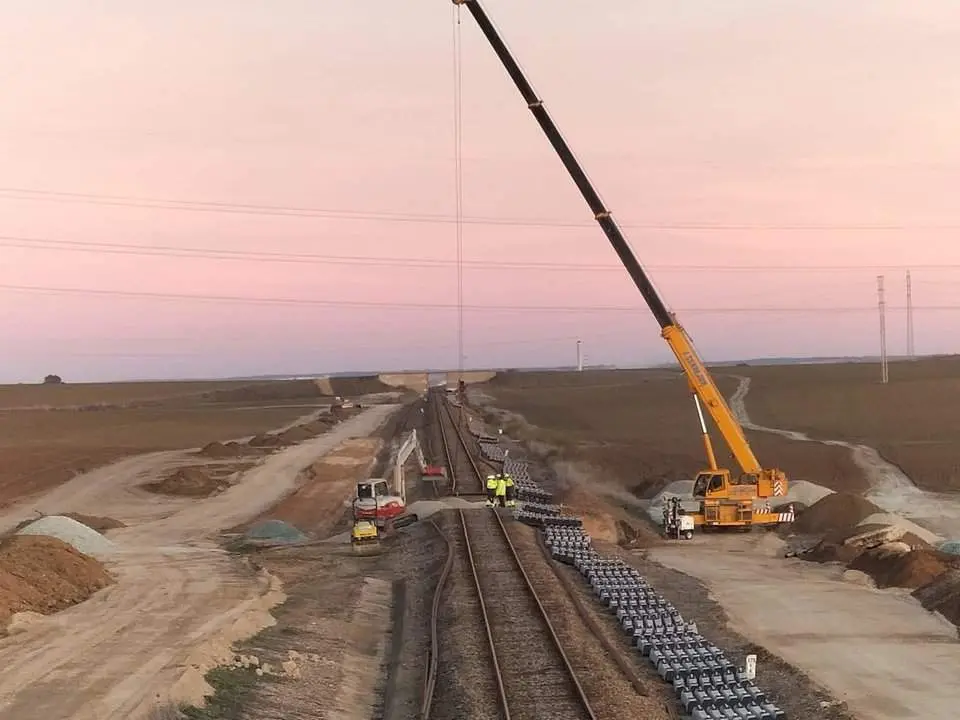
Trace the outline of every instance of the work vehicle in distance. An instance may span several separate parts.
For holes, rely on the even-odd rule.
[[[686,513],[682,506],[682,500],[678,497],[670,497],[665,499],[663,509],[663,531],[666,538],[691,540],[695,525],[693,516]]]
[[[354,502],[354,519],[374,522],[378,527],[383,528],[387,523],[403,515],[406,509],[405,502],[400,495],[391,493],[386,479],[378,478],[358,482]]]
[[[792,520],[792,513],[773,513],[768,499],[786,495],[789,483],[783,470],[763,468],[756,458],[737,419],[727,404],[696,350],[691,339],[669,310],[608,210],[521,69],[478,0],[452,0],[455,5],[466,6],[509,75],[589,207],[593,215],[659,324],[662,336],[676,357],[693,393],[706,447],[709,468],[697,474],[694,485],[694,498],[700,500],[700,511],[692,514],[695,525],[707,528],[738,527],[748,528],[755,525],[774,525]],[[717,467],[702,411],[701,403],[706,407],[740,467],[741,473],[736,479],[728,470]]]

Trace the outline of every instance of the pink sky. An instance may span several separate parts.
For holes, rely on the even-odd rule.
[[[664,270],[662,265],[913,265],[917,352],[956,352],[960,310],[924,310],[960,302],[960,269],[960,141],[960,12],[954,0],[846,0],[842,3],[752,0],[657,3],[626,1],[484,2],[607,203],[624,225],[899,226],[902,230],[625,230],[633,245],[707,358],[876,353],[876,270],[730,272]],[[396,4],[293,0],[270,6],[246,1],[163,4],[114,0],[87,6],[55,0],[44,3],[0,3],[0,41],[5,58],[0,125],[0,187],[208,202],[293,206],[366,213],[453,215],[452,6],[440,0]],[[454,225],[177,211],[18,199],[0,190],[0,285],[449,305],[456,302],[456,269],[254,262],[40,250],[2,237],[330,255],[456,259]],[[55,371],[69,380],[325,371],[456,365],[456,311],[268,305],[0,291],[1,381],[33,380]],[[470,305],[637,306],[635,312],[466,312],[467,366],[571,363],[575,336],[583,338],[589,362],[635,364],[669,359],[655,324],[623,270],[470,269],[464,271],[465,302]],[[468,13],[463,14],[464,210],[469,216],[591,222],[586,207]],[[463,231],[465,259],[612,265],[617,262],[599,228],[468,225]],[[683,313],[709,307],[864,307],[863,313]],[[890,352],[904,351],[904,314],[889,313]],[[886,270],[890,304],[903,305],[903,272]]]

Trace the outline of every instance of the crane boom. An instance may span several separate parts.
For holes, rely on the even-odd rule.
[[[689,336],[666,306],[614,220],[521,69],[478,0],[452,0],[454,4],[466,6],[512,79],[529,108],[593,213],[595,218],[661,327],[661,334],[676,357],[693,391],[706,407],[743,473],[754,475],[762,473],[761,466],[751,448],[740,425],[698,354]]]

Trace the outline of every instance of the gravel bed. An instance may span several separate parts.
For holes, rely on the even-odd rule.
[[[628,657],[636,675],[645,676],[647,696],[638,693],[628,678],[609,655],[608,651],[581,616],[558,577],[552,561],[545,557],[533,528],[516,522],[509,522],[508,528],[515,547],[571,663],[598,719],[602,720],[638,717],[653,720],[677,717],[673,709],[676,703],[656,674],[651,678],[648,662],[642,665],[634,660],[638,655],[631,651],[623,632],[616,632],[615,646],[622,655]],[[600,608],[592,594],[581,604]],[[609,613],[603,613],[603,621],[613,621]],[[577,574],[576,583],[583,585],[582,579]],[[615,631],[619,631],[619,626],[614,622]]]
[[[430,645],[430,618],[436,583],[446,558],[445,544],[433,528],[427,524],[421,524],[412,532],[404,534],[398,552],[396,573],[403,576],[405,585],[402,618],[397,618],[403,631],[395,636],[387,667],[384,669],[386,694],[381,716],[385,720],[404,720],[417,717],[420,711]]]
[[[627,553],[612,547],[605,547],[602,552],[610,554],[618,553],[626,561],[638,569],[658,592],[678,609],[684,617],[696,622],[699,632],[724,651],[727,656],[741,664],[747,654],[757,654],[757,682],[770,696],[774,703],[782,708],[790,720],[857,720],[842,704],[834,701],[827,691],[820,687],[798,669],[759,646],[749,642],[729,628],[726,614],[721,606],[711,598],[705,585],[698,579],[654,562],[637,553]]]
[[[457,512],[448,511],[436,515],[436,521],[453,546],[454,558],[442,598],[438,622],[438,668],[431,720],[461,720],[468,718],[479,720],[500,720],[498,694],[488,641],[472,572],[467,558],[464,540]]]
[[[403,530],[394,541],[384,544],[384,552],[377,556],[357,557],[348,546],[289,548],[251,556],[253,560],[281,578],[288,600],[274,612],[278,623],[260,634],[241,650],[277,668],[290,659],[293,650],[302,677],[257,684],[241,716],[246,719],[320,720],[338,718],[331,702],[353,678],[347,677],[344,668],[348,645],[358,642],[354,611],[366,577],[393,582],[403,581],[401,634],[391,633],[379,677],[373,717],[399,720],[418,716],[425,669],[426,648],[429,642],[428,622],[436,578],[445,556],[444,546],[432,527],[421,523]],[[374,644],[380,635],[378,631],[365,641]],[[393,620],[397,620],[395,602]]]
[[[542,718],[575,719],[589,717],[566,666],[549,633],[548,627],[516,565],[493,511],[477,510],[463,513],[487,607],[487,612],[511,716],[516,720],[538,720]]]

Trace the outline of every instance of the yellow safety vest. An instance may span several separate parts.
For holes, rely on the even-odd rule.
[[[506,496],[507,478],[498,478],[496,488],[496,496]]]
[[[512,487],[514,486],[514,482],[511,475],[506,475],[506,486],[508,487]]]
[[[488,490],[492,490],[497,488],[498,482],[497,478],[494,474],[487,477],[487,484],[486,486]]]

